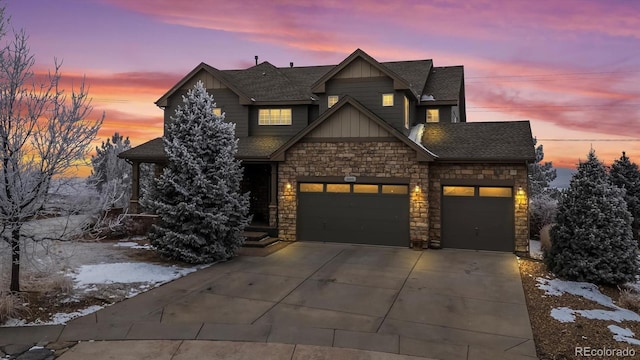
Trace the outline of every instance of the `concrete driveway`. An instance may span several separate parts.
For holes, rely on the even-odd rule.
[[[244,341],[314,345],[368,350],[441,359],[535,359],[535,348],[516,259],[514,254],[456,250],[428,250],[420,252],[399,248],[313,243],[295,243],[267,257],[243,257],[196,272],[159,288],[74,321],[59,329],[58,340],[125,340],[190,339]]]

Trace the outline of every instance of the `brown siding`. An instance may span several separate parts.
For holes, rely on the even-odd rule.
[[[333,78],[363,78],[384,76],[384,74],[368,62],[362,59],[357,59],[352,62],[346,67],[336,74]]]
[[[527,190],[527,168],[525,164],[436,164],[432,163],[430,167],[429,190],[429,221],[430,225],[429,234],[430,244],[435,247],[440,247],[441,233],[441,181],[447,181],[449,185],[457,180],[464,181],[474,181],[481,185],[483,181],[510,181],[514,183],[514,195],[519,187]],[[514,209],[515,215],[515,252],[523,252],[528,250],[528,201],[521,205],[517,204]]]
[[[312,132],[308,136],[314,138],[330,138],[353,137],[391,137],[390,133],[374,122],[362,113],[349,104],[347,104],[326,120]]]
[[[279,195],[278,210],[279,218],[278,225],[280,238],[292,241],[296,240],[296,223],[297,203],[296,194],[297,184],[296,179],[301,176],[316,177],[352,175],[358,177],[370,177],[382,179],[401,178],[406,178],[410,179],[410,238],[426,240],[428,232],[427,202],[428,190],[428,164],[418,163],[415,151],[399,141],[377,141],[375,142],[333,142],[329,143],[321,142],[301,142],[295,145],[286,152],[286,161],[278,166],[278,189]],[[415,191],[417,185],[419,190]]]

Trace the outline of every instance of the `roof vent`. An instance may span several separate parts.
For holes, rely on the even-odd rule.
[[[258,65],[258,59],[259,59],[258,55],[255,55],[254,57],[255,61],[255,65]]]
[[[425,94],[421,96],[420,100],[421,102],[426,101],[435,101],[435,98],[431,95],[429,95]]]
[[[289,64],[292,69],[294,65],[294,63],[293,62],[289,62],[291,63]]]

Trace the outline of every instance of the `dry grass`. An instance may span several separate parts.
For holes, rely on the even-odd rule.
[[[65,295],[70,295],[73,291],[73,280],[69,277],[65,276],[62,274],[52,274],[45,272],[32,272],[25,274],[22,280],[22,290],[43,293],[53,293]]]
[[[25,301],[22,295],[9,292],[0,292],[0,324],[11,318],[19,318],[23,316],[28,313],[28,309],[25,305]]]
[[[640,313],[640,294],[633,290],[629,289],[620,289],[620,294],[618,300],[618,305],[622,307],[638,313]]]

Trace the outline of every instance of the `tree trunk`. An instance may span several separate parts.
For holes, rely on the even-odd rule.
[[[15,292],[20,292],[20,280],[19,282],[20,274],[20,257],[21,253],[20,244],[20,227],[12,229],[11,245],[12,253],[11,280],[10,287],[10,291]]]

